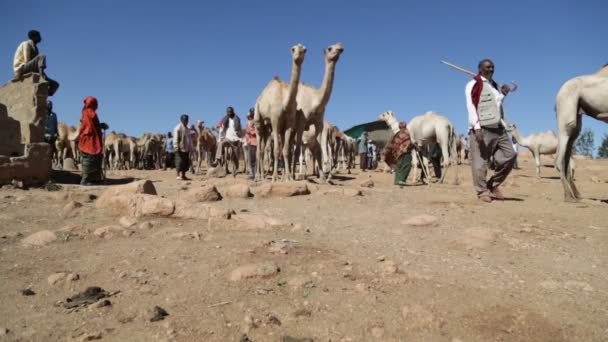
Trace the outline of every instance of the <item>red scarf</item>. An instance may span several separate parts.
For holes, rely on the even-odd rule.
[[[477,108],[480,100],[480,96],[483,88],[483,81],[480,74],[478,74],[473,78],[476,82],[473,87],[471,93],[472,102],[477,110]],[[490,82],[493,87],[498,90],[498,87],[495,81],[491,80],[493,81]]]
[[[97,99],[89,95],[84,101],[84,105],[80,122],[79,145],[79,149],[83,152],[88,154],[95,155],[102,153],[102,135],[99,120],[95,111],[97,108]]]

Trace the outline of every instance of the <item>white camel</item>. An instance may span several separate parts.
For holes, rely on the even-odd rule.
[[[448,168],[452,163],[456,164],[456,136],[454,128],[450,121],[446,118],[434,112],[427,112],[422,115],[414,117],[407,125],[410,136],[412,142],[419,146],[425,147],[437,142],[441,147],[443,158],[442,165],[444,169],[440,179],[440,184],[444,181]],[[392,111],[388,111],[380,114],[379,119],[385,121],[395,134],[399,131],[397,119]],[[412,174],[413,181],[417,181],[418,154],[416,150],[412,150],[412,162],[413,176]],[[425,173],[428,169],[428,162],[426,156],[423,155],[424,161],[422,166]]]
[[[79,127],[69,126],[69,127],[64,123],[60,123],[58,126],[58,136],[55,142],[55,147],[57,152],[57,156],[56,158],[59,165],[63,165],[63,161],[67,158],[68,152],[70,152],[73,159],[77,162],[79,155],[78,143],[79,137]]]
[[[271,126],[274,145],[274,166],[272,180],[273,182],[277,180],[280,142],[279,139],[283,142],[283,154],[286,166],[283,175],[283,180],[292,180],[292,176],[289,169],[290,161],[292,135],[296,119],[296,95],[298,91],[302,63],[307,49],[302,44],[297,44],[291,48],[292,57],[293,59],[290,83],[288,84],[275,77],[271,80],[256,101],[254,117],[254,121],[258,145],[256,153],[257,161],[257,165],[256,180],[262,180],[264,176],[263,169],[263,153],[268,135],[266,134],[268,123]]]
[[[540,178],[541,164],[541,155],[555,154],[558,146],[558,140],[556,135],[551,131],[535,133],[525,137],[521,136],[515,124],[511,125],[511,133],[518,144],[529,149],[534,158],[536,166],[536,176]],[[570,159],[571,171],[573,174],[575,167],[574,160]]]
[[[559,171],[564,190],[565,200],[569,202],[576,201],[580,198],[580,194],[573,181],[570,162],[572,153],[572,147],[582,128],[582,113],[608,124],[608,63],[601,70],[594,74],[576,77],[565,82],[560,89],[556,97],[556,110],[558,129],[558,145],[556,159],[556,167]]]
[[[335,68],[340,56],[344,50],[342,43],[337,43],[326,48],[324,52],[325,54],[325,69],[323,81],[319,90],[308,84],[301,84],[297,94],[297,108],[295,138],[295,156],[299,156],[303,141],[303,135],[305,131],[309,131],[315,134],[315,138],[323,132],[323,127],[325,110],[330,98],[332,92],[334,80]],[[313,151],[320,171],[319,174],[322,181],[325,181],[325,172],[329,172],[329,165],[327,145],[327,137],[321,136],[321,140],[320,148]],[[286,168],[291,167],[295,170],[295,157],[293,165],[286,164]]]

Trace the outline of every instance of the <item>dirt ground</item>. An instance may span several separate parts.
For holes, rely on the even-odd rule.
[[[108,186],[79,187],[60,177],[60,191],[0,189],[0,341],[330,341],[608,341],[608,161],[577,160],[577,185],[587,199],[577,204],[565,203],[558,175],[546,157],[541,180],[534,177],[534,164],[528,154],[520,153],[520,169],[513,172],[503,188],[509,200],[485,205],[474,197],[469,163],[458,166],[460,185],[454,185],[455,168],[450,168],[444,185],[393,187],[391,174],[376,172],[339,173],[333,185],[304,180],[312,194],[286,198],[223,199],[211,205],[235,210],[232,219],[192,220],[157,217],[140,217],[132,228],[118,228],[120,215],[95,207],[94,195],[100,195]],[[160,196],[177,200],[186,190],[206,184],[215,184],[220,192],[233,182],[245,183],[256,189],[244,176],[217,178],[196,175],[191,182],[176,182],[174,171],[117,171],[107,174],[116,184],[134,178],[152,180]],[[104,302],[66,309],[66,299],[91,286],[99,286],[112,295]],[[25,246],[22,241],[31,234],[50,229],[59,239],[42,246]],[[238,267],[266,262],[265,266],[251,272],[252,278],[236,279],[247,272]],[[163,320],[151,321],[155,305],[169,313]],[[93,233],[99,228],[113,225],[115,229],[104,235]],[[65,209],[72,199],[82,204],[81,208]],[[255,221],[248,225],[237,219],[242,214]],[[374,187],[360,187],[360,183],[371,178]],[[23,289],[31,289],[35,295],[23,296]]]

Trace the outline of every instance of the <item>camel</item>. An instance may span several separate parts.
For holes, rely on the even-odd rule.
[[[347,170],[349,175],[351,172],[351,168],[353,168],[355,156],[354,155],[355,152],[354,139],[348,136],[340,131],[337,136],[339,146],[337,154],[339,159],[337,162],[337,167],[343,170]]]
[[[203,121],[197,120],[198,135],[198,139],[196,141],[196,149],[198,157],[197,173],[200,171],[203,158],[204,155],[207,161],[207,167],[210,167],[211,163],[215,158],[215,153],[217,141],[211,130],[211,129],[204,127]]]
[[[63,161],[68,157],[68,150],[75,161],[78,160],[79,154],[78,146],[79,134],[79,127],[69,126],[69,127],[64,123],[60,123],[58,126],[58,136],[55,142],[55,147],[57,151],[57,155],[56,158],[59,164],[63,166]]]
[[[298,92],[301,67],[307,49],[302,44],[297,44],[291,48],[293,62],[290,83],[288,84],[275,77],[270,81],[256,101],[254,116],[254,121],[258,145],[256,153],[257,161],[256,181],[263,179],[263,153],[268,135],[266,134],[268,123],[271,126],[274,145],[274,166],[272,178],[273,183],[277,180],[278,172],[279,150],[280,146],[279,139],[283,142],[283,154],[286,166],[283,175],[283,180],[293,180],[290,170],[290,151],[292,135],[296,120],[296,95]]]
[[[541,164],[541,155],[555,154],[558,146],[558,140],[556,135],[551,131],[541,132],[532,134],[526,137],[521,136],[515,124],[511,125],[511,133],[518,144],[529,149],[534,158],[536,166],[536,176],[540,178]],[[571,172],[574,172],[575,166],[574,161],[573,159],[570,160]]]
[[[464,139],[462,135],[460,135],[456,140],[456,147],[457,159],[457,163],[458,165],[462,164],[462,155],[464,144]]]
[[[557,93],[555,106],[558,128],[558,144],[555,165],[559,172],[564,190],[565,202],[575,202],[580,198],[580,194],[573,181],[571,159],[573,145],[582,128],[582,113],[608,124],[608,63],[603,68],[594,74],[579,76],[566,81]]]
[[[143,164],[145,159],[148,155],[152,155],[153,163],[155,168],[160,168],[162,157],[164,150],[164,134],[144,133],[139,139],[135,139],[136,143],[136,149],[134,153],[139,161]]]
[[[112,132],[105,137],[104,146],[104,151],[106,154],[106,165],[107,165],[114,169],[121,167],[131,168],[135,166],[135,156],[137,149],[137,142],[135,138],[129,137],[124,134]],[[128,162],[126,162],[124,156],[128,154]]]
[[[430,111],[415,117],[407,124],[407,126],[412,142],[420,146],[429,146],[434,143],[438,143],[441,147],[443,158],[443,163],[444,170],[439,182],[443,183],[450,164],[455,162],[456,154],[456,136],[454,128],[448,119],[434,112]],[[380,114],[379,119],[385,121],[391,128],[395,134],[399,131],[397,119],[392,111],[388,111]],[[412,166],[413,172],[412,178],[415,182],[417,179],[418,151],[413,150]],[[426,173],[428,162],[424,155],[424,161],[422,166]]]
[[[325,48],[325,68],[324,77],[320,88],[318,89],[306,84],[301,84],[296,97],[297,105],[295,137],[295,156],[300,155],[300,151],[303,141],[303,132],[309,130],[317,135],[322,133],[323,127],[325,110],[330,98],[332,92],[334,80],[335,68],[340,56],[344,50],[342,43],[338,43]],[[328,163],[327,142],[326,137],[322,137],[322,141],[320,145],[321,149],[315,149],[314,153],[320,170],[319,174],[321,181],[325,181],[325,172],[329,172]],[[292,167],[295,171],[295,157],[294,163]],[[315,130],[311,130],[311,126],[314,126]]]

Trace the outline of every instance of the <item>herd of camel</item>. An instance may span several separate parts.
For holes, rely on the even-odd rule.
[[[339,165],[348,170],[353,167],[356,153],[356,141],[325,120],[325,110],[332,93],[336,65],[344,49],[340,42],[324,49],[325,62],[324,77],[319,89],[299,81],[307,48],[300,44],[291,47],[292,61],[291,77],[288,83],[274,76],[256,100],[254,111],[254,123],[258,142],[257,147],[256,180],[264,180],[267,171],[272,173],[272,181],[278,180],[279,161],[281,154],[284,161],[283,181],[295,180],[297,174],[305,175],[303,158],[306,150],[321,181],[325,181]],[[555,165],[560,174],[566,201],[577,201],[580,195],[573,181],[574,163],[572,156],[573,145],[581,130],[583,114],[608,123],[608,63],[596,73],[573,78],[563,84],[556,97],[555,111],[557,115],[558,136],[549,131],[522,137],[515,126],[511,125],[510,130],[518,144],[528,148],[534,156],[537,176],[540,176],[540,154],[556,154]],[[410,119],[407,126],[413,142],[422,147],[437,143],[442,149],[444,171],[439,181],[443,182],[449,166],[456,163],[463,143],[457,136],[453,126],[447,118],[432,111]],[[135,167],[142,156],[151,154],[159,167],[162,159],[164,135],[158,134],[144,134],[138,139],[113,132],[104,138],[105,165],[110,168]],[[195,131],[197,172],[203,159],[212,160],[217,142],[211,128],[204,128],[200,121]],[[58,158],[64,158],[69,148],[76,157],[77,129],[61,123],[57,142]],[[393,132],[398,132],[398,121],[393,112],[380,113],[379,119],[385,121]],[[414,150],[412,179],[417,180],[417,163],[422,162],[423,172],[427,163],[427,156],[418,154]],[[297,162],[295,156],[299,157],[300,171],[296,173]]]

